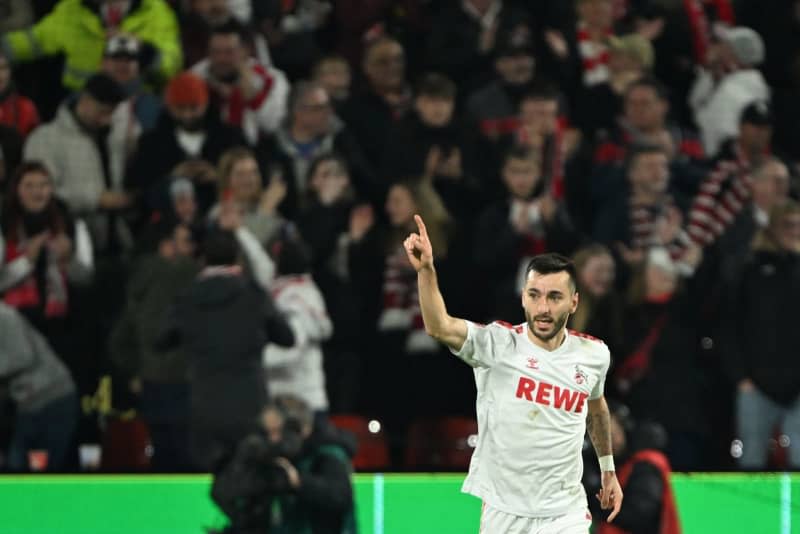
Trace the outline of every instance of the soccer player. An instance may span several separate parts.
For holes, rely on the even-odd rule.
[[[611,443],[609,410],[603,395],[604,380],[611,359],[604,342],[567,330],[565,325],[570,314],[575,312],[578,302],[574,267],[567,259],[553,253],[536,256],[528,266],[522,300],[527,323],[515,326],[499,322],[483,325],[450,316],[438,287],[432,248],[423,219],[415,215],[418,233],[411,233],[404,243],[409,261],[418,273],[419,300],[426,331],[474,369],[477,388],[478,441],[462,491],[483,499],[481,532],[533,534],[586,534],[591,524],[585,493],[581,483],[583,438],[587,427],[600,463],[602,486],[597,496],[603,509],[614,509],[607,520],[612,521],[621,508],[623,496],[614,468]]]

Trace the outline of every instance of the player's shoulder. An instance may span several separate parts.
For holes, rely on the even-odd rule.
[[[599,356],[605,356],[609,354],[609,349],[603,340],[585,333],[570,329],[568,329],[569,335],[573,338],[580,348],[588,351]]]
[[[503,341],[508,343],[515,344],[518,337],[524,334],[524,325],[514,325],[505,321],[497,320],[486,324],[482,323],[473,322],[474,328],[480,331],[484,331],[489,336],[497,341]]]
[[[524,334],[524,324],[514,325],[505,321],[499,320],[491,322],[490,326],[494,327],[502,331],[506,331],[512,334]]]

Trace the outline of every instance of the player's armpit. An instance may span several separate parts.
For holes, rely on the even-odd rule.
[[[465,320],[448,316],[435,328],[426,326],[426,331],[435,339],[455,351],[460,351],[466,341],[468,333],[468,328]]]

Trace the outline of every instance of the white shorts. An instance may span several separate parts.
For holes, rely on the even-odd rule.
[[[480,529],[480,534],[588,534],[592,522],[591,515],[588,510],[552,517],[535,518],[518,516],[502,512],[484,503],[481,514]]]

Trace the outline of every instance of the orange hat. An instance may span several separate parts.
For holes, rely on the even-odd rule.
[[[167,104],[176,106],[187,105],[194,105],[203,106],[207,104],[209,97],[208,88],[206,83],[203,79],[187,70],[171,79],[165,91],[165,100]]]

